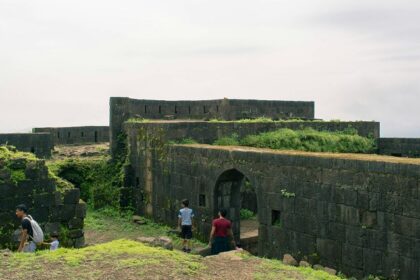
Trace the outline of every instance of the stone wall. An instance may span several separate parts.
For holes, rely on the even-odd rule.
[[[230,136],[234,133],[238,134],[240,138],[253,134],[257,134],[283,128],[297,129],[310,127],[317,130],[336,131],[342,131],[349,128],[353,128],[357,130],[359,135],[367,137],[371,137],[378,138],[380,131],[380,124],[377,122],[340,122],[318,121],[289,121],[267,122],[216,122],[194,121],[149,121],[137,123],[125,123],[125,128],[126,134],[138,133],[138,129],[143,130],[147,130],[164,131],[164,140],[179,141],[186,138],[191,138],[200,143],[211,144],[220,137]]]
[[[387,155],[407,157],[420,157],[420,138],[378,138],[378,153]]]
[[[193,119],[202,120],[215,118],[227,120],[234,120],[246,118],[265,117],[276,119],[295,118],[310,119],[314,119],[314,102],[290,101],[249,100],[224,99],[220,100],[184,101],[142,100],[118,97],[112,97],[110,100],[110,120],[111,142],[111,152],[114,156],[121,147],[118,137],[123,133],[123,123],[130,118],[161,119],[169,118],[182,119]]]
[[[99,143],[109,142],[109,126],[83,126],[81,127],[68,127],[46,128],[34,128],[32,132],[46,132],[51,134],[51,138],[54,144],[57,145],[80,144]]]
[[[290,253],[298,259],[306,258],[314,263],[318,262],[359,278],[370,274],[414,280],[420,278],[420,160],[370,155],[350,155],[276,151],[241,147],[220,147],[204,145],[164,145],[167,139],[163,132],[138,129],[136,133],[129,134],[129,187],[130,203],[140,212],[166,224],[175,225],[177,209],[182,198],[188,198],[197,215],[198,232],[204,239],[208,236],[213,218],[221,201],[228,201],[229,218],[234,221],[235,237],[239,236],[239,211],[237,187],[246,177],[255,188],[257,196],[259,228],[258,255],[280,259],[284,253]]]
[[[48,170],[43,160],[35,159],[30,159],[19,156],[9,159],[0,156],[0,248],[3,247],[13,248],[17,245],[12,236],[13,231],[19,228],[20,222],[15,215],[15,207],[20,204],[24,203],[29,209],[29,213],[33,218],[39,222],[46,235],[56,232],[60,234],[59,238],[62,245],[69,246],[82,247],[84,243],[83,221],[86,214],[86,204],[79,199],[80,195],[79,189],[71,189],[58,193],[55,180],[49,177]]]
[[[6,144],[14,146],[21,151],[34,153],[38,157],[43,158],[47,158],[51,157],[51,152],[54,147],[51,137],[49,133],[11,133],[9,134],[0,134],[0,144]]]

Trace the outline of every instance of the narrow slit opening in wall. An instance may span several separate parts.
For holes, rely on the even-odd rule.
[[[144,113],[147,114],[148,113],[148,109],[146,104],[144,107]]]
[[[192,107],[188,106],[188,113],[191,114],[191,108]]]
[[[59,140],[60,136],[60,132],[57,132],[57,137]]]
[[[97,143],[98,141],[98,133],[96,130],[94,133],[94,142]]]
[[[178,112],[177,107],[176,105],[174,111],[176,115]]]
[[[206,207],[206,196],[204,194],[200,194],[199,197],[199,206],[202,207]]]
[[[216,108],[216,112],[219,112],[219,106],[217,104]]]
[[[203,112],[206,113],[207,113],[206,106],[203,106]]]
[[[281,226],[281,212],[277,210],[272,210],[271,220],[271,224],[274,226]]]
[[[158,108],[159,114],[163,113],[162,112],[160,104]]]
[[[71,137],[71,133],[69,131],[67,136],[68,136],[69,139]]]
[[[81,137],[84,137],[84,132],[81,132]]]

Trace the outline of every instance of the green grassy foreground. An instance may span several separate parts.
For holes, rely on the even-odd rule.
[[[168,236],[173,239],[175,248],[180,248],[181,240],[177,237],[167,233],[170,228],[153,223],[149,221],[146,225],[138,225],[130,222],[130,213],[120,215],[115,210],[107,209],[98,211],[90,210],[86,220],[85,228],[88,247],[81,249],[62,248],[54,252],[46,251],[39,251],[35,254],[14,253],[10,255],[0,254],[0,279],[8,279],[12,280],[23,279],[154,279],[266,279],[336,280],[341,278],[309,268],[287,266],[278,260],[271,260],[255,257],[241,252],[204,258],[194,254],[186,254],[178,250],[171,251],[159,248],[155,248],[133,240],[140,236]],[[194,246],[204,246],[201,242],[194,240]]]

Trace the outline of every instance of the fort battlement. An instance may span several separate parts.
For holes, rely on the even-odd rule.
[[[211,119],[234,120],[249,118],[265,117],[275,119],[288,119],[292,118],[307,119],[314,119],[314,102],[296,101],[258,100],[223,99],[217,100],[183,101],[145,100],[133,99],[122,97],[111,97],[110,102],[110,112],[111,152],[114,156],[121,147],[118,138],[123,132],[123,123],[132,118],[157,119],[173,118],[174,119],[186,119],[207,120]]]

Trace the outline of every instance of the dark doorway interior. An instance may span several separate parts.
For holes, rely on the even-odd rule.
[[[228,211],[228,218],[233,222],[233,232],[236,242],[246,247],[255,246],[255,248],[246,248],[254,254],[258,241],[257,199],[255,189],[251,184],[249,179],[241,172],[235,169],[231,169],[222,173],[217,180],[215,191],[215,216],[217,213],[218,209],[223,208]]]

